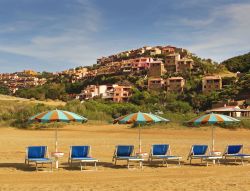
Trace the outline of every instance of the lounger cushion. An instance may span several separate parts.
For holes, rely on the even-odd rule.
[[[48,158],[31,158],[33,159],[28,159],[29,161],[38,162],[52,162],[52,160]]]
[[[95,158],[87,157],[74,157],[70,159],[74,160],[97,160]]]
[[[208,147],[207,145],[194,145],[192,149],[193,155],[205,155],[207,151]]]
[[[194,155],[190,157],[195,158],[208,158],[212,156],[202,155]]]
[[[28,159],[34,158],[38,159],[36,158],[44,158],[46,151],[46,146],[31,146],[33,147],[28,147]]]
[[[153,145],[152,155],[166,155],[169,148],[169,145],[165,144],[160,144],[158,145]]]
[[[116,159],[125,160],[131,159],[135,159],[139,157],[131,156],[125,156],[123,157],[117,156]]]
[[[156,155],[152,156],[152,158],[166,159],[179,159],[182,158],[178,156],[174,156],[160,155],[154,156]]]
[[[235,154],[239,153],[242,148],[242,145],[229,145],[227,149],[227,154]]]
[[[72,146],[71,149],[71,158],[86,158],[84,157],[88,158],[89,150],[90,147],[88,146]]]
[[[238,157],[240,157],[245,158],[243,157],[247,158],[250,157],[250,155],[248,154],[226,154],[225,156]]]
[[[116,152],[117,157],[127,157],[131,156],[132,153],[134,148],[135,147],[126,145],[122,146],[121,145],[117,147],[117,154]]]

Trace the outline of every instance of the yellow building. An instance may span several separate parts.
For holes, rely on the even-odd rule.
[[[32,76],[36,76],[37,74],[37,72],[32,70],[25,70],[24,69],[23,74]]]

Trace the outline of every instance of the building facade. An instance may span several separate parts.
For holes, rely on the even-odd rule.
[[[130,86],[121,86],[117,84],[114,84],[110,85],[90,85],[85,88],[77,97],[77,99],[83,100],[87,100],[92,99],[96,97],[99,97],[103,99],[112,101],[117,102],[127,102],[131,96],[132,94],[132,87]]]
[[[155,62],[151,62],[149,66],[148,78],[149,77],[161,77],[165,72],[165,70],[164,65],[162,61],[153,61]]]
[[[213,91],[216,91],[222,89],[222,80],[220,76],[204,76],[202,79],[202,91],[205,93],[209,93]]]
[[[172,77],[167,79],[166,80],[166,88],[168,92],[174,92],[176,93],[183,92],[183,91],[185,84],[185,80],[181,77]]]
[[[159,78],[149,78],[148,81],[148,88],[149,92],[151,90],[159,90],[164,88],[165,84],[165,82],[162,78],[158,77]]]

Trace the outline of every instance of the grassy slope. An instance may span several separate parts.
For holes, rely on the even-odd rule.
[[[17,97],[4,95],[0,94],[0,101],[13,101],[24,102],[37,103],[41,103],[46,105],[55,106],[64,105],[67,103],[60,101],[52,101],[54,100],[48,101],[44,101],[32,100],[23,98],[19,98]]]

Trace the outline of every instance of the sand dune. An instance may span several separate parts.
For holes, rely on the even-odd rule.
[[[112,155],[116,144],[135,144],[137,149],[138,139],[137,129],[131,129],[126,126],[108,125],[100,125],[96,126],[83,125],[81,126],[68,126],[59,130],[59,150],[66,154],[60,161],[60,167],[58,171],[50,172],[43,171],[35,172],[34,166],[30,167],[24,165],[25,147],[29,145],[48,145],[50,151],[54,151],[54,131],[50,129],[48,130],[22,130],[11,128],[0,128],[0,143],[1,147],[0,154],[0,190],[76,190],[82,190],[86,191],[97,190],[103,191],[114,190],[130,191],[137,190],[153,191],[194,190],[250,190],[250,165],[243,166],[238,164],[214,166],[207,167],[198,165],[189,165],[185,164],[178,168],[173,164],[168,168],[157,165],[149,166],[146,163],[144,170],[136,169],[127,170],[124,162],[118,162],[118,166],[113,166],[111,162]],[[170,143],[173,154],[184,156],[182,160],[186,163],[186,159],[189,149],[192,144],[210,144],[211,131],[207,128],[197,129],[162,129],[151,128],[142,130],[143,146],[143,150],[148,152],[152,143]],[[78,165],[70,169],[67,164],[69,145],[80,145],[87,144],[92,146],[92,155],[101,161],[97,171],[90,171],[80,172]],[[227,144],[236,144],[240,143],[245,145],[245,152],[250,153],[250,131],[246,130],[237,130],[237,131],[221,129],[216,129],[216,149],[222,152]]]

